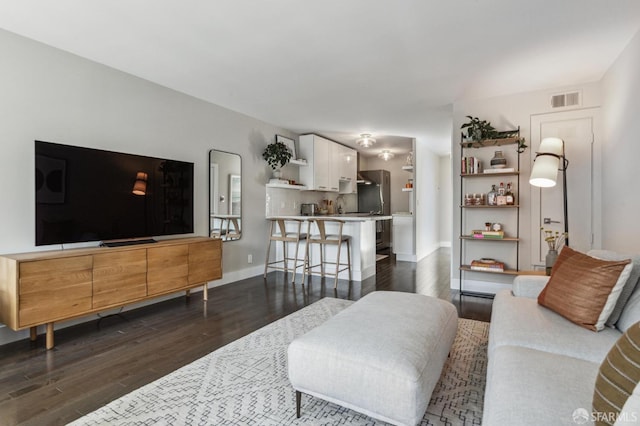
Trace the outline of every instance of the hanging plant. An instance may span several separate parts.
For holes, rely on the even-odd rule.
[[[262,155],[269,165],[274,171],[284,166],[291,160],[292,154],[288,147],[284,143],[280,142],[273,142],[266,147]]]
[[[526,149],[528,147],[525,142],[525,138],[523,137],[518,140],[518,146],[516,150],[519,153],[523,153]]]

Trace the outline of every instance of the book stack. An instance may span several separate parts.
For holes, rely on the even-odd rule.
[[[473,236],[474,238],[483,239],[503,239],[504,237],[504,231],[495,231],[477,230],[473,230]]]
[[[511,173],[515,172],[515,169],[513,168],[494,168],[490,169],[486,169],[482,172],[485,174],[492,174],[507,173]]]
[[[496,261],[495,259],[485,258],[480,258],[482,259],[472,261],[469,269],[481,271],[496,272],[504,272],[505,266],[503,262]]]
[[[475,174],[482,173],[482,165],[481,160],[475,157],[463,157],[461,164],[461,174]]]

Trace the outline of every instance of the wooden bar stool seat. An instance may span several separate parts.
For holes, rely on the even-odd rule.
[[[338,277],[340,272],[348,270],[349,278],[349,282],[352,282],[351,263],[351,254],[350,245],[351,237],[347,235],[343,235],[343,229],[344,221],[336,219],[308,219],[307,244],[305,254],[303,278],[303,282],[307,274],[311,274],[312,268],[321,267],[321,276],[324,277],[325,275],[334,276],[334,288],[337,288]],[[320,252],[320,263],[315,265],[311,265],[310,252],[310,248],[313,244],[319,244]],[[337,247],[336,261],[332,262],[326,261],[324,252],[327,245]],[[347,263],[342,263],[341,258],[341,249],[344,242],[346,244],[347,254]],[[327,234],[326,227],[327,224],[336,224],[338,228],[337,233]],[[326,272],[325,264],[331,265],[335,265],[335,272]],[[318,234],[312,234],[311,232],[312,223],[317,228]]]
[[[298,268],[304,268],[304,259],[299,259],[298,254],[300,241],[306,239],[307,235],[301,231],[303,220],[297,219],[284,219],[277,218],[271,219],[268,244],[265,263],[264,277],[265,279],[269,268],[277,270],[281,270],[287,273],[291,270],[293,271],[291,283],[295,283],[295,276]],[[270,253],[271,243],[274,242],[282,241],[283,253],[283,259],[270,262]],[[295,253],[293,257],[289,257],[287,253],[287,243],[295,243]],[[289,231],[285,228],[288,222],[293,224]],[[289,268],[289,260],[293,260],[293,269]]]

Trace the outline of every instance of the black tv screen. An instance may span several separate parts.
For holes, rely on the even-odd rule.
[[[35,141],[35,170],[36,180],[35,195],[36,245],[45,245],[92,241],[144,238],[158,236],[193,233],[193,207],[193,163],[86,148],[39,141]]]

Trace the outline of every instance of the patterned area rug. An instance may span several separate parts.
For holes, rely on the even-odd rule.
[[[75,421],[72,425],[340,425],[382,425],[387,424],[356,412],[304,394],[302,401],[302,418],[295,419],[295,393],[287,378],[287,346],[292,340],[317,326],[354,302],[339,299],[325,298],[227,345],[149,384],[130,393]],[[460,319],[458,331],[449,359],[435,388],[427,411],[420,425],[475,425],[481,423],[487,358],[488,323]]]

